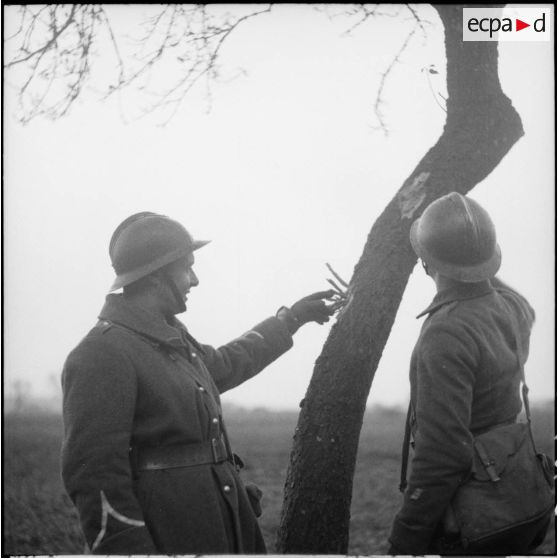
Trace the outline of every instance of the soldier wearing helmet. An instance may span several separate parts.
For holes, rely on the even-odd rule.
[[[515,422],[522,407],[519,387],[523,374],[519,356],[527,357],[531,327],[535,318],[533,309],[523,297],[495,277],[501,262],[501,253],[490,216],[477,202],[454,191],[434,201],[413,224],[410,233],[411,244],[426,272],[436,284],[437,293],[433,301],[418,317],[427,316],[412,354],[410,368],[411,399],[404,452],[401,489],[404,493],[403,505],[395,518],[390,537],[390,554],[527,554],[542,542],[549,518],[545,517],[517,531],[476,546],[464,547],[447,508],[460,484],[468,478],[473,465],[473,437],[497,426]],[[413,439],[413,453],[408,481],[405,472],[409,437]]]
[[[109,252],[116,276],[97,323],[66,359],[62,377],[63,389],[64,440],[62,454],[62,473],[65,486],[78,510],[83,531],[90,551],[101,554],[124,554],[265,553],[265,546],[256,518],[261,494],[256,486],[245,486],[239,475],[241,460],[232,452],[222,416],[220,394],[253,377],[292,346],[292,336],[300,326],[310,321],[326,323],[334,309],[325,303],[333,291],[320,292],[301,299],[290,308],[282,307],[275,317],[268,318],[237,339],[217,349],[198,342],[175,316],[185,310],[189,291],[199,283],[193,268],[195,251],[208,243],[194,239],[180,223],[159,214],[145,212],[133,215],[120,224],[111,238]],[[112,293],[122,287],[122,294]]]

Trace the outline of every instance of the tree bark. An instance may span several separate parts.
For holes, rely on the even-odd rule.
[[[452,191],[465,194],[492,171],[523,133],[520,117],[502,91],[498,76],[497,42],[462,42],[462,6],[435,5],[444,26],[447,67],[447,117],[443,132],[436,144],[429,150],[374,224],[350,283],[349,300],[332,329],[316,364],[299,416],[284,492],[284,502],[276,549],[282,553],[347,554],[350,512],[353,479],[359,436],[369,390],[410,274],[417,260],[409,242],[409,231],[412,223],[433,200]]]

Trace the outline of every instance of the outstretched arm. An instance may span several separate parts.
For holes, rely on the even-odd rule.
[[[303,325],[312,321],[322,324],[328,321],[334,310],[324,302],[333,296],[333,291],[323,291],[304,297],[289,308],[285,307],[280,308],[276,316],[263,321],[241,336],[231,342],[216,349],[207,345],[202,345],[205,354],[203,360],[221,393],[233,388],[257,374],[286,351],[292,347],[292,335]]]

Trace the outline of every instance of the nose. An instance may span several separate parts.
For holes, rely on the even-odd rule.
[[[199,284],[199,280],[196,274],[193,270],[190,270],[189,277],[189,279],[190,287],[194,287],[198,285]]]

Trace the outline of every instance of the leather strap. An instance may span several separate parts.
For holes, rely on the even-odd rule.
[[[528,395],[529,389],[526,383],[524,367],[524,354],[520,336],[520,325],[517,316],[513,313],[513,328],[515,339],[516,350],[518,365],[520,370],[522,386],[521,391],[524,409],[528,427],[529,435],[534,452],[538,454],[531,426],[531,416]]]
[[[483,444],[480,440],[474,440],[474,446],[476,451],[489,477],[492,482],[497,482],[501,480],[496,471],[495,466],[494,468],[495,462],[491,458]]]
[[[403,443],[402,448],[402,457],[401,464],[400,481],[399,488],[400,492],[404,492],[407,486],[407,476],[408,462],[410,442],[411,426],[412,404],[410,401],[408,409],[405,426],[405,431]]]
[[[138,472],[142,471],[159,470],[210,464],[219,463],[227,460],[229,457],[226,446],[222,439],[213,438],[211,441],[193,444],[151,447],[146,446],[142,447],[135,447],[131,449],[130,456],[132,467]]]

